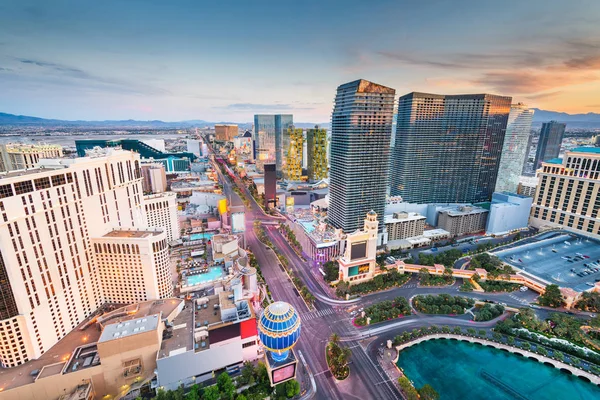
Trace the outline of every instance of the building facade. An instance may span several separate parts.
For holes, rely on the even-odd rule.
[[[528,226],[529,216],[533,199],[527,196],[508,192],[496,192],[493,195],[486,227],[486,234],[493,235],[504,234],[518,230],[526,229]]]
[[[282,168],[284,161],[284,150],[289,144],[289,138],[287,135],[288,130],[293,124],[293,116],[280,114],[272,115],[263,114],[254,116],[254,137],[256,156],[255,154],[257,170],[264,171],[264,164],[276,163],[278,177],[283,174]]]
[[[372,210],[367,213],[362,230],[358,230],[346,236],[346,242],[344,251],[342,255],[338,260],[339,270],[339,280],[349,282],[355,284],[369,280],[374,277],[376,266],[376,255],[378,240],[378,221],[377,214]]]
[[[401,196],[405,202],[422,204],[437,203],[472,203],[490,200],[495,187],[511,102],[511,98],[487,94],[457,95],[443,95],[413,92],[399,98],[397,125],[391,167],[391,196]]]
[[[215,139],[218,141],[225,141],[232,142],[235,136],[237,136],[239,131],[238,125],[232,124],[215,124]]]
[[[155,195],[144,196],[144,203],[147,219],[148,226],[154,228],[161,228],[165,230],[167,241],[167,243],[180,239],[181,234],[178,217],[178,208],[176,196],[176,193],[172,192],[167,192]]]
[[[100,237],[91,239],[105,302],[121,304],[131,304],[149,300],[169,298],[173,295],[173,287],[171,275],[169,251],[165,232],[161,229],[151,228],[147,229],[115,229]]]
[[[338,86],[332,118],[330,189],[330,202],[328,212],[329,223],[347,233],[360,229],[365,214],[372,209],[378,216],[380,233],[383,233],[384,224],[383,219],[388,181],[391,132],[392,126],[395,90],[363,79]]]
[[[399,212],[391,215],[386,215],[384,219],[387,233],[387,241],[399,240],[422,235],[425,227],[426,217],[417,213],[411,212]]]
[[[162,193],[167,191],[167,181],[165,168],[162,163],[146,163],[141,165],[141,169],[143,180],[143,193]]]
[[[542,167],[538,172],[539,184],[534,198],[530,222],[536,228],[550,227],[560,227],[594,237],[599,238],[600,221],[598,213],[600,212],[600,198],[598,194],[600,187],[600,148],[585,147],[577,148],[567,152],[562,160],[558,159],[542,163]]]
[[[304,134],[303,129],[295,128],[293,126],[288,129],[286,136],[287,138],[287,146],[285,149],[284,161],[282,168],[286,179],[293,182],[302,180],[302,165],[304,145]]]
[[[277,197],[277,188],[276,181],[277,183],[276,168],[276,164],[264,164],[264,188],[265,200],[268,205],[276,206],[277,202],[276,195]]]
[[[40,159],[61,158],[63,155],[62,146],[53,144],[22,144],[16,143],[12,144],[0,144],[0,172],[34,168]]]
[[[539,140],[537,146],[536,154],[534,164],[534,170],[538,169],[541,165],[541,163],[555,158],[559,157],[561,145],[566,127],[566,124],[553,121],[542,123]]]
[[[481,232],[485,230],[488,216],[488,210],[480,207],[472,206],[461,206],[443,210],[439,212],[438,221],[438,227],[449,232],[451,237],[452,237]]]
[[[504,191],[516,193],[528,150],[528,146],[531,130],[531,126],[534,110],[521,103],[511,105],[504,142],[503,144],[495,190],[500,193]]]
[[[538,183],[538,177],[522,176],[520,179],[517,191],[517,194],[523,195],[534,198],[535,194]]]
[[[327,155],[328,151],[327,134],[326,130],[316,126],[312,129],[307,129],[306,134],[307,162],[308,181],[319,181],[328,177],[328,159]]]
[[[93,158],[39,160],[42,168],[22,173],[16,172],[0,175],[0,255],[7,279],[2,291],[10,306],[0,313],[3,335],[15,336],[15,344],[0,343],[0,360],[4,366],[13,366],[38,357],[74,328],[104,302],[90,239],[102,235],[114,226],[133,227],[145,226],[146,222],[142,204],[141,176],[138,156],[130,152],[116,152],[110,156]]]

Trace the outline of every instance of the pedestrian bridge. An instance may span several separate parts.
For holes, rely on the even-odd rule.
[[[428,340],[443,339],[456,340],[479,344],[485,346],[492,347],[535,360],[542,363],[552,366],[562,371],[566,371],[576,376],[600,386],[600,377],[589,372],[585,371],[563,362],[526,350],[485,339],[463,335],[448,333],[442,333],[438,334],[432,334],[415,339],[397,346],[398,355],[393,362],[397,363],[400,352],[404,349]]]
[[[511,275],[500,275],[493,280],[508,282],[523,285],[541,294],[545,293],[545,285],[538,282],[525,276],[513,274]],[[446,268],[440,264],[434,264],[434,266],[429,266],[413,264],[407,264],[399,260],[395,262],[395,266],[400,273],[419,273],[424,267],[432,275],[443,275]],[[481,280],[488,280],[488,272],[484,269],[467,270],[461,269],[451,269],[453,278],[471,279],[477,274]]]

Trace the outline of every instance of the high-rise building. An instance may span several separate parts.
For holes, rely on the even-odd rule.
[[[152,163],[141,164],[141,169],[143,180],[142,182],[143,186],[143,193],[161,193],[167,191],[167,183],[165,167],[162,163]]]
[[[233,141],[233,138],[238,135],[238,125],[230,124],[216,124],[215,127],[215,136],[217,141],[229,141],[229,142]]]
[[[254,134],[256,166],[259,171],[263,171],[263,164],[275,163],[278,177],[282,177],[282,169],[284,161],[284,150],[289,144],[289,137],[287,137],[288,130],[293,124],[293,115],[254,115]]]
[[[289,181],[300,181],[302,178],[302,164],[304,145],[304,134],[303,129],[296,128],[292,126],[288,128],[286,136],[287,138],[287,147],[283,150],[285,150],[284,164],[283,165],[284,177]]]
[[[495,190],[497,192],[507,192],[516,193],[528,150],[528,146],[534,110],[521,103],[511,105],[504,142],[502,149]]]
[[[276,183],[277,179],[276,174],[276,164],[264,164],[264,186],[265,200],[267,205],[271,205],[276,206]]]
[[[130,304],[155,299],[167,298],[173,296],[173,287],[170,270],[170,260],[165,230],[156,228],[142,229],[121,229],[113,230],[100,237],[91,239],[102,288],[104,301],[109,303]]]
[[[105,302],[104,289],[100,280],[98,263],[91,241],[115,229],[132,228],[146,228],[147,221],[143,203],[139,154],[109,149],[85,158],[40,160],[38,169],[0,174],[0,332],[2,338],[14,337],[14,342],[0,341],[0,363],[6,367],[15,366],[38,357],[56,343]]]
[[[176,193],[172,192],[166,192],[154,195],[144,196],[144,204],[147,217],[147,226],[154,228],[161,228],[165,230],[167,241],[169,243],[180,238],[181,236],[177,211]]]
[[[391,165],[391,196],[401,196],[408,203],[472,203],[490,200],[494,191],[512,98],[487,94],[443,95],[412,92],[399,98],[395,144]]]
[[[541,163],[558,157],[560,153],[561,146],[566,126],[566,124],[554,121],[550,121],[542,124],[539,140],[537,146],[536,154],[534,164],[534,170],[538,169],[541,165]]]
[[[307,167],[308,177],[309,181],[318,181],[327,178],[328,174],[327,143],[327,134],[326,130],[315,126],[315,129],[307,129],[306,133]]]
[[[34,168],[37,163],[40,159],[59,158],[63,156],[62,146],[53,144],[30,144],[10,143],[8,144],[0,144],[0,172]]]
[[[388,181],[390,146],[395,90],[363,79],[338,86],[332,118],[330,186],[330,202],[328,210],[329,223],[347,233],[353,232],[362,226],[364,216],[372,209],[378,215],[379,230],[382,234],[385,225],[383,219]]]
[[[600,195],[600,149],[593,147],[583,147],[567,151],[562,159],[553,159],[542,163],[542,167],[537,172],[539,183],[537,187],[531,211],[530,224],[537,228],[546,227],[560,227],[600,239]]]

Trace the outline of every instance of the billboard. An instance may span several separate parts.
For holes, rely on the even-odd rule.
[[[227,211],[227,200],[225,199],[221,199],[218,203],[218,209],[220,214],[222,215],[226,213]]]
[[[366,257],[366,250],[367,242],[366,241],[352,244],[351,251],[351,258],[352,260]]]
[[[348,270],[348,276],[354,276],[364,274],[369,272],[370,266],[369,264],[362,264],[364,265],[350,267]]]
[[[243,212],[235,212],[231,214],[231,227],[232,233],[237,233],[246,231],[245,230],[245,213]]]
[[[272,371],[272,381],[274,385],[293,378],[295,375],[296,362]]]

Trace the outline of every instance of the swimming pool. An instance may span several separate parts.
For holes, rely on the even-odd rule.
[[[300,223],[303,227],[306,232],[309,233],[313,232],[315,228],[313,221],[300,221]]]
[[[190,235],[190,240],[193,241],[200,240],[202,239],[211,240],[214,235],[214,233],[210,232],[204,232],[206,233],[202,233],[194,234]]]
[[[202,285],[213,281],[223,277],[225,273],[221,267],[211,267],[208,272],[200,274],[186,276],[187,286],[193,286]]]

